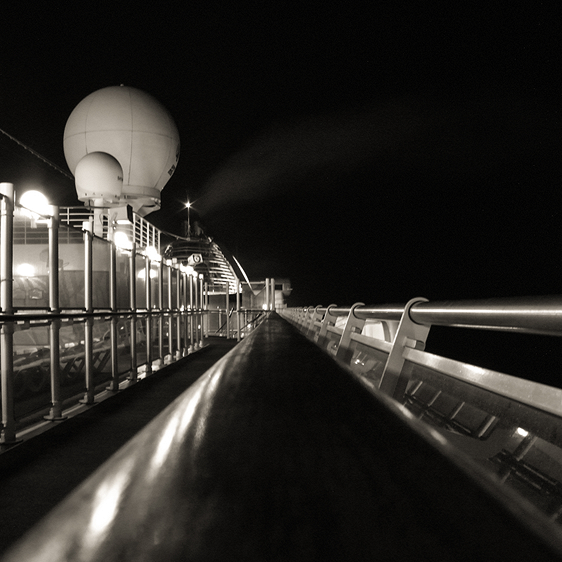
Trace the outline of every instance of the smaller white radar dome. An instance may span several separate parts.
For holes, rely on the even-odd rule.
[[[102,200],[108,203],[114,203],[119,202],[122,193],[123,181],[123,172],[120,164],[114,157],[108,154],[100,152],[92,152],[83,157],[78,163],[74,171],[75,176],[77,195],[79,200],[87,204],[93,200]]]
[[[174,172],[179,159],[180,143],[179,134],[175,124],[167,110],[154,98],[141,90],[124,86],[112,86],[95,91],[80,102],[69,116],[64,133],[64,151],[68,166],[75,176],[78,165],[86,155],[93,153],[104,153],[113,157],[121,165],[123,181],[119,204],[130,204],[137,213],[145,215],[160,208],[160,192]]]

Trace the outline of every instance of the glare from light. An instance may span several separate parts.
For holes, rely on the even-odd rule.
[[[138,272],[137,277],[140,279],[144,279],[145,277],[145,267]],[[151,268],[149,274],[151,279],[153,279],[157,277],[158,275],[157,271]]]
[[[35,276],[35,267],[32,265],[28,263],[22,263],[17,266],[16,271],[17,275],[21,276],[22,277],[31,277]]]
[[[528,435],[528,431],[524,429],[519,427],[516,431],[517,434],[523,437],[525,437]]]
[[[44,194],[36,190],[31,190],[22,194],[20,198],[20,205],[35,214],[46,216],[49,216],[49,202]],[[27,216],[34,218],[31,214]]]
[[[88,526],[84,532],[84,542],[89,548],[93,548],[98,545],[109,528],[115,524],[115,518],[119,510],[119,506],[123,498],[125,491],[131,480],[130,474],[134,463],[134,459],[130,458],[123,463],[113,475],[104,482],[97,491],[93,500],[93,508],[91,518]]]
[[[132,250],[132,244],[128,237],[125,233],[121,231],[117,231],[114,235],[114,242],[116,246],[122,249],[127,250]]]
[[[150,246],[146,248],[146,254],[152,262],[153,261],[158,261],[162,260],[160,255],[154,246]]]

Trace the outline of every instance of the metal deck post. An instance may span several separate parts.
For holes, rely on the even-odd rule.
[[[5,314],[13,314],[13,224],[14,200],[14,186],[10,183],[0,183],[0,193],[2,197],[0,203],[0,307]],[[0,435],[0,443],[7,444],[16,442],[14,410],[13,381],[14,376],[13,367],[13,322],[4,322],[0,331],[0,359],[1,377],[2,431]]]
[[[54,318],[49,325],[50,361],[51,405],[50,413],[44,418],[50,421],[58,421],[66,418],[62,414],[62,404],[60,396],[60,319]],[[60,313],[59,306],[59,263],[58,240],[59,214],[58,206],[50,206],[50,216],[48,230],[49,238],[48,242],[49,246],[49,307],[51,313],[56,314]]]
[[[116,393],[119,389],[118,356],[118,319],[114,314],[110,321],[110,335],[111,357],[111,364],[112,378],[108,390]],[[110,303],[110,310],[115,313],[117,309],[116,268],[117,250],[113,241],[111,241],[110,246]]]
[[[129,260],[129,279],[130,285],[129,289],[130,305],[130,309],[132,313],[130,321],[130,344],[131,366],[131,370],[129,378],[132,382],[136,382],[138,373],[137,374],[136,339],[136,267],[136,244],[134,241],[132,244]]]
[[[95,390],[93,366],[93,329],[94,319],[90,315],[93,311],[93,302],[92,298],[93,286],[92,276],[93,268],[93,220],[83,222],[84,240],[84,305],[87,316],[85,320],[84,327],[85,380],[86,392],[83,399],[79,402],[89,405],[95,402],[94,394]]]

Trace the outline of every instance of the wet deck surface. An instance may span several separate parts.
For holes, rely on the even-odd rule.
[[[93,407],[88,411],[62,423],[42,434],[0,455],[0,554],[39,520],[176,398],[220,358],[236,345],[236,341],[210,337],[209,346],[132,387]]]

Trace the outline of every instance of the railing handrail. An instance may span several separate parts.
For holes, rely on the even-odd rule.
[[[413,305],[409,313],[411,320],[417,324],[486,329],[492,330],[562,336],[562,295],[550,295],[546,296],[538,296],[448,301],[420,302]],[[365,320],[370,319],[399,321],[405,309],[405,305],[388,304],[390,305],[360,305],[355,307],[353,313],[356,318]],[[324,315],[329,308],[331,316],[346,316],[351,312],[352,306],[332,306],[327,307],[317,306],[303,309]]]

